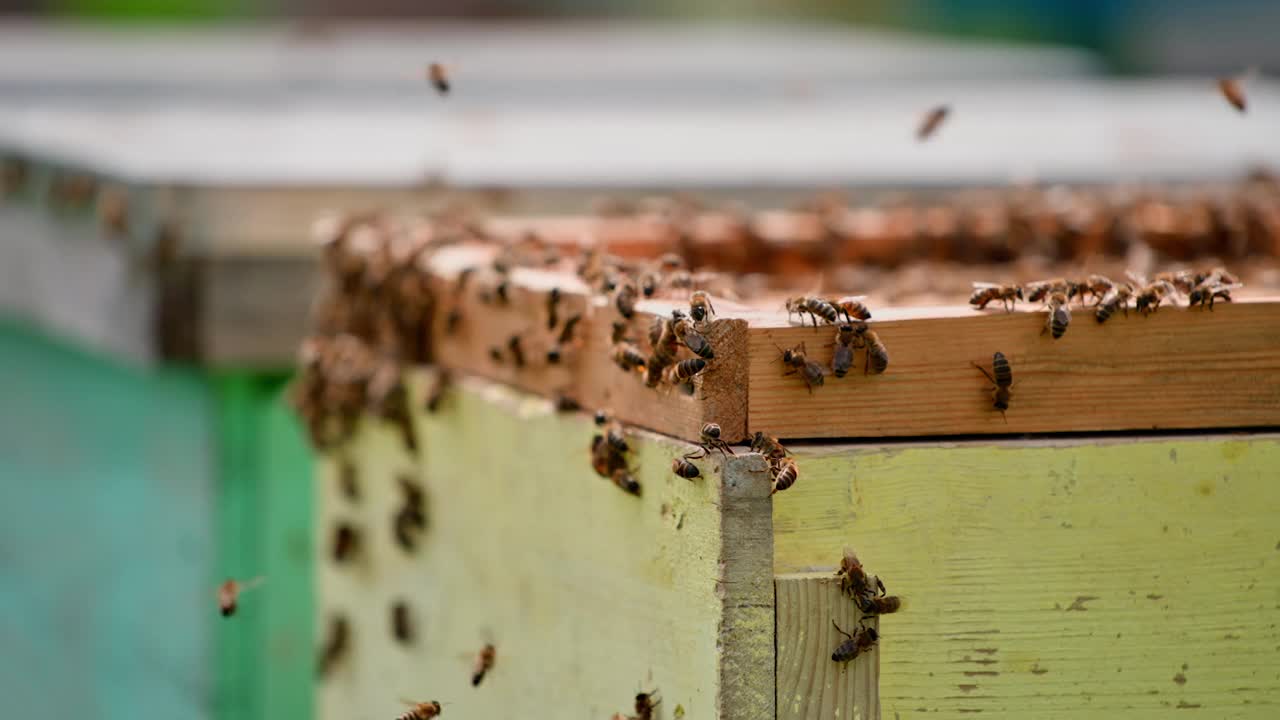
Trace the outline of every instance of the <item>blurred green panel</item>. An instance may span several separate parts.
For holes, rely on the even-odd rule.
[[[52,14],[99,19],[146,20],[190,20],[232,18],[269,12],[275,9],[275,3],[268,0],[253,3],[249,0],[55,0],[49,4]]]

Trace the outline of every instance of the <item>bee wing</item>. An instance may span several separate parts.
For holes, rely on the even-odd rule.
[[[860,302],[866,300],[868,296],[864,295],[857,295],[853,296],[844,296],[839,299],[840,302],[853,302],[855,301]]]
[[[998,283],[978,282],[976,281],[971,284],[976,289],[980,289],[997,288],[1001,287]]]
[[[1214,289],[1218,291],[1226,290],[1228,291],[1237,289],[1245,287],[1243,283],[1235,283],[1231,284],[1223,284],[1215,286]]]
[[[1125,274],[1129,279],[1132,282],[1137,286],[1144,287],[1148,285],[1147,279],[1142,275],[1131,270],[1126,269]]]

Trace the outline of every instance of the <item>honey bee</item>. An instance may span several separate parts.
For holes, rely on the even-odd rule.
[[[442,715],[442,707],[440,703],[436,701],[428,701],[430,702],[413,703],[405,702],[411,707],[408,711],[396,718],[396,720],[431,720]]]
[[[444,330],[447,336],[455,334],[463,318],[463,314],[460,307],[455,305],[447,313],[445,319],[445,325]]]
[[[844,631],[832,620],[835,629],[848,639],[838,646],[831,656],[834,662],[847,663],[853,660],[860,654],[868,651],[875,645],[879,638],[877,630],[872,627],[860,626],[853,635]]]
[[[897,596],[860,596],[857,600],[860,611],[865,615],[881,615],[894,613],[901,609],[902,603],[901,599]]]
[[[558,338],[558,344],[562,346],[571,342],[577,325],[582,319],[582,315],[578,314],[570,317],[565,323]]]
[[[1095,316],[1099,324],[1104,323],[1113,315],[1116,310],[1122,310],[1127,318],[1127,310],[1130,298],[1134,295],[1134,288],[1129,283],[1123,283],[1114,286],[1098,301]]]
[[[621,343],[626,341],[627,337],[628,326],[626,322],[616,321],[612,323],[611,342],[615,344]]]
[[[514,335],[509,338],[507,346],[510,354],[514,363],[517,368],[523,368],[525,365],[525,359],[521,339],[519,335]]]
[[[835,348],[833,353],[832,366],[833,374],[838,378],[843,378],[853,366],[854,360],[854,350],[857,336],[852,325],[845,324],[840,326],[837,330],[835,338]]]
[[[928,111],[924,116],[917,129],[917,140],[921,142],[928,140],[937,130],[950,113],[950,109],[949,105],[944,104],[935,107]]]
[[[442,96],[447,95],[451,88],[447,70],[441,63],[433,62],[428,65],[428,79],[437,92]]]
[[[771,491],[771,495],[787,489],[793,485],[798,477],[798,468],[795,462],[792,458],[784,458],[777,461],[774,465],[772,474],[773,486]]]
[[[1211,280],[1227,284],[1236,284],[1241,281],[1233,274],[1220,266],[1209,271],[1203,271],[1195,274],[1193,285],[1198,285]]]
[[[674,474],[680,477],[691,480],[700,476],[700,471],[697,465],[689,461],[696,456],[691,454],[681,457],[673,458],[672,465],[672,470]]]
[[[804,317],[806,313],[812,318],[814,326],[817,327],[819,317],[829,324],[834,324],[839,318],[839,313],[835,306],[821,298],[810,296],[803,296],[789,299],[785,303],[788,314],[788,320],[794,314],[800,314],[802,326],[804,322]]]
[[[1086,292],[1094,299],[1095,304],[1099,304],[1115,286],[1114,282],[1104,276],[1096,274],[1090,274],[1086,280],[1080,293],[1082,298]]]
[[[1026,293],[1026,301],[1031,302],[1044,302],[1052,293],[1064,293],[1068,300],[1082,295],[1085,288],[1084,284],[1062,278],[1056,278],[1051,280],[1039,281],[1027,284],[1024,289]]]
[[[736,454],[728,444],[723,440],[721,426],[715,423],[707,423],[701,428],[700,435],[700,440],[704,458],[713,449],[719,450],[723,454],[733,455]]]
[[[437,412],[449,386],[451,380],[451,376],[447,371],[441,370],[437,374],[431,389],[428,393],[424,405],[425,410],[429,413],[433,413]]]
[[[230,617],[236,612],[238,605],[238,599],[241,594],[256,587],[264,582],[264,578],[260,576],[244,582],[240,582],[234,579],[228,579],[218,587],[217,595],[220,614],[224,617]]]
[[[704,336],[696,331],[693,321],[686,317],[682,317],[672,321],[672,331],[677,339],[697,355],[705,359],[714,359],[714,351]]]
[[[1177,289],[1171,282],[1164,280],[1157,280],[1143,285],[1137,289],[1135,297],[1135,309],[1141,314],[1145,316],[1155,312],[1165,298],[1177,296]]]
[[[691,294],[690,301],[690,314],[694,322],[700,323],[704,321],[711,315],[715,314],[714,308],[711,302],[709,294],[704,291],[699,290]]]
[[[1045,326],[1042,330],[1042,335],[1046,332],[1050,332],[1054,340],[1061,338],[1067,330],[1071,319],[1071,315],[1066,294],[1061,292],[1055,292],[1050,295],[1047,305],[1048,313]]]
[[[646,272],[641,278],[640,283],[641,292],[645,298],[652,298],[656,292],[661,279],[656,272]]]
[[[400,476],[399,481],[404,497],[404,503],[394,517],[393,532],[398,544],[406,551],[412,552],[416,545],[417,534],[426,528],[427,520],[425,509],[425,497],[421,488],[413,479]]]
[[[658,361],[657,365],[664,367],[675,362],[680,341],[676,334],[674,327],[676,322],[683,318],[683,314],[677,316],[674,311],[672,319],[656,318],[650,327],[649,338],[654,356]]]
[[[627,453],[630,449],[626,441],[622,425],[608,413],[603,410],[598,410],[595,416],[595,424],[605,430],[605,440],[612,449],[619,453]]]
[[[471,684],[476,687],[481,683],[488,672],[492,670],[496,660],[496,647],[491,643],[486,643],[477,655],[471,677]]]
[[[581,409],[581,405],[574,399],[566,395],[561,394],[556,396],[555,403],[555,409],[559,412],[573,412]]]
[[[889,362],[889,358],[886,347],[875,332],[870,329],[866,322],[858,321],[854,326],[854,331],[859,340],[858,345],[866,348],[866,362],[864,368],[864,374],[883,374],[886,370]]]
[[[754,435],[750,446],[751,450],[761,454],[772,464],[786,457],[789,453],[776,438],[757,431]]]
[[[496,346],[492,346],[489,350],[489,356],[491,361],[495,364],[501,365],[504,361],[504,355],[502,349]]]
[[[988,304],[996,300],[1000,300],[1007,311],[1011,311],[1018,300],[1024,300],[1023,288],[1017,285],[1009,284],[1004,285],[980,282],[973,282],[974,290],[968,302],[979,310],[985,309]]]
[[[992,372],[988,372],[985,368],[975,363],[970,363],[982,372],[985,377],[993,384],[993,407],[1001,412],[1003,417],[1009,406],[1011,395],[1012,376],[1011,365],[1003,353],[998,351],[993,354]]]
[[[336,663],[344,656],[350,643],[350,626],[345,616],[339,615],[331,618],[326,639],[319,654],[318,671],[323,676],[328,674]]]
[[[614,298],[614,304],[619,313],[625,318],[629,319],[633,317],[638,296],[638,291],[634,283],[628,280],[621,283],[617,288]]]
[[[631,474],[626,468],[618,468],[612,472],[611,479],[615,485],[630,494],[637,496],[641,496],[641,484]]]
[[[632,344],[624,342],[619,342],[613,346],[612,357],[613,361],[624,371],[643,370],[646,365],[646,359],[642,352]]]
[[[1197,283],[1196,279],[1197,275],[1189,270],[1181,270],[1158,273],[1153,277],[1153,283],[1165,282],[1170,284],[1180,292],[1184,294],[1189,294],[1194,288]]]
[[[707,365],[706,361],[700,358],[687,359],[666,367],[663,373],[664,380],[673,385],[688,383],[705,369]]]
[[[668,366],[664,366],[661,360],[656,356],[651,356],[648,361],[645,371],[645,386],[651,388],[655,388],[664,380]]]
[[[1244,286],[1240,283],[1225,284],[1211,278],[1197,285],[1189,295],[1189,305],[1203,307],[1207,304],[1212,311],[1215,300],[1220,300],[1226,302],[1232,302],[1231,291]]]
[[[867,320],[871,318],[871,313],[864,303],[865,296],[847,296],[835,300],[832,304],[843,316],[847,323],[854,319]]]
[[[358,551],[360,544],[360,534],[355,528],[345,522],[339,524],[336,528],[333,536],[332,551],[333,560],[340,563],[346,561]]]
[[[548,331],[553,330],[558,323],[558,307],[561,300],[561,293],[559,287],[553,287],[548,294],[547,299]]]
[[[841,590],[854,599],[865,596],[873,596],[878,593],[883,594],[885,590],[882,582],[876,577],[867,574],[856,554],[852,549],[845,547],[840,566],[835,573],[840,579]]]
[[[1238,77],[1227,77],[1216,80],[1217,87],[1220,93],[1229,104],[1241,114],[1245,113],[1247,108],[1247,101],[1243,85],[1242,79]]]
[[[413,641],[414,631],[410,608],[405,601],[399,600],[392,606],[391,618],[392,632],[397,641],[407,644]]]
[[[635,720],[652,720],[654,716],[655,708],[662,701],[658,697],[658,692],[656,689],[647,693],[643,692],[638,693],[635,697]]]
[[[825,373],[822,366],[816,362],[809,360],[805,348],[803,341],[799,346],[784,350],[780,348],[782,363],[790,368],[783,375],[800,374],[811,394],[814,386],[822,387],[825,379]]]

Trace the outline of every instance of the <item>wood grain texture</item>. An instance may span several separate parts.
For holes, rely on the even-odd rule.
[[[830,655],[845,639],[832,625],[833,619],[844,631],[853,632],[862,616],[849,597],[840,591],[839,584],[831,573],[816,574],[789,574],[776,577],[778,720],[824,720],[835,717],[857,720],[878,720],[880,713],[878,690],[879,674],[879,648],[862,654],[847,664],[833,662]],[[879,620],[870,620],[866,626],[879,628]]]
[[[554,415],[547,401],[474,379],[452,386],[437,414],[417,417],[422,458],[406,457],[394,432],[369,421],[345,452],[358,463],[362,494],[358,503],[344,498],[338,490],[334,458],[324,462],[319,481],[319,619],[339,610],[352,618],[353,650],[318,689],[320,719],[395,717],[398,697],[449,701],[448,713],[471,717],[501,717],[535,707],[538,717],[589,719],[630,711],[637,690],[658,688],[663,698],[659,717],[666,719],[681,704],[689,717],[773,718],[772,599],[768,485],[758,458],[698,461],[705,476],[690,482],[670,473],[671,459],[691,449],[682,443],[636,432],[633,465],[643,486],[643,497],[628,496],[590,470],[587,450],[595,427],[585,414]],[[391,519],[402,501],[396,476],[407,473],[425,485],[429,527],[417,552],[408,553],[392,540]],[[347,567],[327,561],[327,535],[339,517],[358,525],[367,537],[366,551]],[[396,644],[389,627],[390,605],[405,598],[417,618],[419,638],[412,646]],[[478,689],[469,685],[470,658],[488,638],[497,644],[497,664]],[[413,392],[419,398],[431,381],[424,378]]]
[[[1167,306],[1146,319],[1132,312],[1099,326],[1088,312],[1077,310],[1066,336],[1058,340],[1039,334],[1046,318],[1044,312],[975,312],[966,308],[877,310],[872,326],[886,346],[891,360],[884,375],[863,376],[864,353],[857,354],[857,368],[842,380],[832,376],[810,395],[798,375],[784,376],[778,349],[804,343],[814,359],[830,368],[834,328],[788,326],[774,318],[751,319],[750,338],[749,432],[762,431],[784,438],[866,437],[1235,427],[1280,425],[1280,302],[1273,300],[1219,304],[1213,312]],[[994,351],[1004,352],[1013,366],[1013,396],[1006,420],[992,407],[991,384],[971,363],[989,368]]]
[[[905,720],[981,712],[982,718],[1267,718],[1276,716],[1280,682],[1280,537],[1275,519],[1280,511],[1280,437],[1274,434],[1137,440],[1021,441],[795,448],[803,475],[797,485],[775,497],[775,571],[781,573],[831,570],[848,544],[907,604],[889,619],[881,651],[880,694],[884,715]]]
[[[719,423],[730,442],[746,438],[747,400],[745,384],[747,360],[746,322],[734,319],[713,320],[702,330],[717,355],[695,382],[695,393],[691,397],[668,387],[646,388],[642,374],[623,371],[611,359],[613,323],[624,319],[605,297],[589,296],[581,281],[571,274],[520,268],[511,271],[510,303],[482,303],[479,295],[491,291],[500,280],[485,268],[476,272],[459,296],[455,287],[459,268],[488,263],[492,249],[459,247],[437,253],[431,260],[434,288],[445,301],[437,304],[433,333],[437,364],[447,368],[488,378],[544,395],[566,394],[589,408],[608,408],[624,422],[693,441],[707,422]],[[629,324],[628,336],[646,352],[648,327],[655,316],[668,317],[672,309],[688,307],[681,299],[642,300]],[[546,351],[555,345],[564,322],[573,315],[582,316],[572,343],[564,347],[564,358],[558,366],[547,363]],[[563,293],[558,312],[560,324],[548,331],[547,296],[557,286]],[[520,337],[526,366],[516,367],[508,347],[510,338]],[[447,314],[460,307],[463,319],[454,335],[445,332]],[[495,361],[491,352],[497,350],[502,360]],[[693,356],[683,349],[681,358]]]

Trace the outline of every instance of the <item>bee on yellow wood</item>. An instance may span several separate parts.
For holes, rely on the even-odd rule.
[[[391,621],[393,636],[400,642],[406,644],[412,642],[414,635],[414,630],[411,612],[407,603],[401,600],[395,603],[392,608]]]
[[[1024,288],[1027,302],[1044,302],[1052,293],[1064,293],[1069,300],[1082,295],[1085,288],[1085,284],[1063,278],[1057,278],[1049,280],[1028,283]]]
[[[750,446],[752,451],[762,454],[772,464],[786,457],[789,453],[777,439],[762,432],[757,431],[754,435]]]
[[[322,676],[327,675],[345,654],[350,643],[350,626],[345,616],[339,615],[331,618],[326,639],[321,650],[318,663],[318,671]]]
[[[607,411],[599,410],[595,416],[595,424],[604,429],[606,442],[619,453],[627,453],[630,449],[625,439],[624,429],[621,423],[614,418]]]
[[[649,692],[641,692],[636,694],[635,701],[635,716],[636,720],[653,720],[656,707],[661,701],[658,695],[657,689]]]
[[[902,601],[898,596],[876,595],[859,596],[856,600],[859,608],[864,615],[874,616],[895,613],[902,607]]]
[[[988,372],[985,368],[975,363],[971,363],[993,384],[993,407],[1001,412],[1003,417],[1008,408],[1011,396],[1012,373],[1010,364],[1005,355],[1000,352],[993,353],[992,372]]]
[[[1011,311],[1018,300],[1024,300],[1024,295],[1022,287],[1014,284],[998,284],[979,282],[973,282],[974,290],[969,300],[969,304],[973,305],[977,309],[985,309],[988,304],[999,299],[1007,311]]]
[[[442,715],[442,707],[439,702],[433,701],[416,703],[408,701],[403,701],[411,708],[406,712],[400,716],[395,720],[431,720]]]
[[[736,454],[728,444],[722,439],[722,430],[719,424],[713,423],[707,423],[701,428],[700,435],[700,442],[704,457],[709,454],[712,449],[718,450],[723,454],[733,455]]]
[[[361,543],[360,532],[346,522],[340,524],[335,528],[332,545],[332,556],[334,561],[341,563],[352,557],[359,549]]]
[[[787,489],[793,485],[798,477],[798,468],[793,458],[783,458],[775,463],[772,469],[773,471],[771,495]]]
[[[451,86],[447,70],[445,66],[437,62],[433,62],[429,64],[427,73],[429,81],[438,93],[443,96],[450,92]]]
[[[265,579],[259,576],[245,582],[241,582],[234,579],[228,579],[219,586],[217,596],[220,613],[223,617],[230,617],[237,611],[239,595],[262,584]]]
[[[691,480],[700,476],[700,469],[691,460],[696,456],[691,454],[681,457],[673,458],[672,465],[672,470],[674,474],[680,477]]]
[[[825,372],[820,364],[809,359],[803,341],[799,346],[784,350],[780,348],[782,361],[789,369],[783,375],[800,374],[808,389],[811,394],[814,386],[820,387],[824,384]]]
[[[840,565],[836,572],[836,576],[840,578],[840,589],[854,599],[865,596],[873,596],[884,591],[884,587],[878,578],[867,574],[856,554],[852,549],[845,547]]]
[[[611,479],[616,486],[628,493],[637,496],[641,496],[641,486],[638,480],[626,468],[618,468],[612,472]]]
[[[833,624],[838,632],[848,638],[836,648],[832,655],[832,660],[836,662],[847,663],[855,659],[858,655],[868,651],[873,648],[879,638],[877,630],[872,627],[860,626],[853,635],[844,631],[832,620]]]
[[[930,139],[939,128],[950,113],[950,109],[949,105],[943,104],[930,109],[923,117],[917,129],[917,140],[922,142]]]

